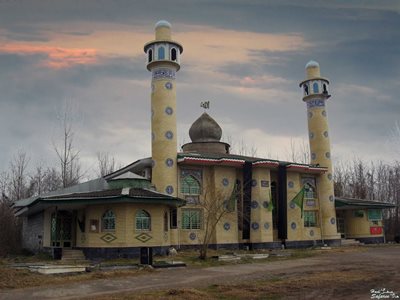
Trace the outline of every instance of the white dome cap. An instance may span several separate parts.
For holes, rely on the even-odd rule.
[[[155,25],[155,29],[159,28],[160,27],[165,27],[170,28],[172,27],[170,23],[168,21],[164,20],[162,20],[158,21]]]
[[[319,68],[319,63],[313,60],[310,60],[306,65],[305,67],[306,69],[311,68]]]

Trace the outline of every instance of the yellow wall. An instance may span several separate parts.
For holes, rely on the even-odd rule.
[[[368,220],[368,209],[360,210],[364,212],[364,217],[356,217],[354,214],[355,210],[345,210],[345,230],[346,238],[350,238],[373,237],[382,237],[384,232],[382,230],[382,234],[378,235],[378,234],[371,235],[370,231],[370,227],[375,226],[383,226],[382,221],[377,221],[379,225],[374,225],[373,222]]]

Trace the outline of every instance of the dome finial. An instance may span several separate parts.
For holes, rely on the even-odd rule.
[[[222,136],[222,130],[218,123],[205,112],[192,124],[192,125],[189,131],[189,135],[193,143],[194,142],[219,142]]]

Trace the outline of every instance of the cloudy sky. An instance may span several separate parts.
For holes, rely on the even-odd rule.
[[[223,128],[225,137],[238,150],[241,144],[257,150],[257,156],[287,159],[291,141],[299,145],[307,138],[306,108],[298,84],[305,76],[304,66],[312,58],[320,63],[322,76],[329,78],[332,98],[327,102],[333,155],[336,160],[351,159],[355,156],[368,160],[392,161],[399,158],[391,142],[391,132],[400,118],[400,2],[387,0],[368,1],[356,0],[331,1],[303,0],[200,0],[196,1],[178,0],[171,1],[93,0],[0,0],[0,171],[8,168],[10,159],[19,151],[27,152],[32,166],[41,162],[48,165],[55,164],[54,144],[59,143],[60,127],[57,119],[66,102],[73,110],[75,147],[80,151],[81,163],[90,175],[96,168],[96,151],[109,152],[123,165],[150,155],[150,73],[146,70],[143,45],[154,38],[154,24],[162,18],[172,23],[173,37],[183,45],[182,67],[177,76],[178,146],[189,141],[188,128],[203,111],[199,102],[211,100],[209,113]]]

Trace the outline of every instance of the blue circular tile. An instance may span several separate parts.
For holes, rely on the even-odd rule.
[[[256,187],[257,185],[257,180],[253,179],[251,182],[252,187]]]
[[[331,173],[330,172],[327,176],[329,180],[333,180],[331,179],[333,178]]]
[[[252,201],[251,204],[251,208],[255,209],[259,207],[257,206],[259,206],[257,201]]]
[[[312,118],[313,114],[312,112],[308,112],[308,117],[311,118]]]
[[[168,186],[167,186],[165,190],[167,194],[173,194],[174,190],[174,188],[170,185]]]
[[[326,158],[330,159],[330,152],[326,152],[325,155]]]
[[[259,228],[259,224],[257,222],[253,222],[251,225],[252,229],[254,230],[258,230]]]
[[[312,139],[314,138],[314,133],[313,132],[309,132],[309,138]]]
[[[326,111],[324,110],[321,112],[322,116],[326,117],[327,115]]]
[[[230,223],[227,222],[226,224],[225,222],[223,226],[226,231],[229,231],[231,226],[230,227]]]
[[[173,134],[172,131],[168,131],[165,133],[165,137],[170,140],[173,138]]]
[[[324,136],[325,137],[327,138],[328,136],[328,132],[326,131],[325,130],[323,134]]]
[[[173,84],[170,82],[166,82],[165,84],[165,88],[171,90],[173,88]]]
[[[189,234],[190,241],[191,240],[195,240],[197,236],[196,237],[196,233],[192,232]]]
[[[334,196],[332,195],[329,196],[329,201],[333,202],[334,200]]]
[[[174,163],[173,159],[169,158],[167,158],[165,162],[168,167],[172,167]]]
[[[330,220],[331,224],[335,224],[336,222],[335,218],[333,216]]]
[[[293,222],[291,223],[291,227],[294,231],[296,228],[297,227],[295,222]]]
[[[292,200],[289,205],[291,209],[294,209],[296,206],[294,202]]]
[[[314,231],[312,230],[310,230],[310,234],[309,232],[310,236],[314,236]]]
[[[289,181],[288,184],[288,185],[289,188],[293,188],[294,186],[294,182],[293,181]]]
[[[268,208],[269,206],[269,202],[267,201],[263,201],[263,206],[264,208]]]
[[[170,107],[166,107],[165,109],[165,113],[168,115],[172,115],[173,113],[173,109]]]
[[[316,153],[312,153],[311,155],[311,159],[314,160],[315,160],[317,156]]]
[[[222,183],[224,186],[228,186],[229,184],[229,180],[227,178],[223,178]]]
[[[270,226],[268,222],[267,222],[265,224],[264,222],[264,227],[267,231],[270,227]]]

